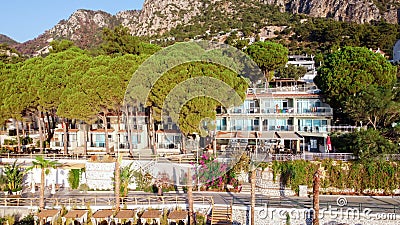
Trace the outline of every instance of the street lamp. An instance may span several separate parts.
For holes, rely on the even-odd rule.
[[[195,133],[195,138],[196,154],[196,168],[197,184],[197,191],[201,190],[200,189],[199,176],[198,172],[199,162],[199,137],[197,133]]]

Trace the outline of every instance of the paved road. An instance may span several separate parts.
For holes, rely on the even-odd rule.
[[[349,209],[347,208],[357,209],[361,212],[368,208],[374,213],[396,213],[400,214],[400,196],[390,197],[366,196],[320,196],[320,208],[338,208]],[[250,206],[250,195],[245,193],[229,193],[223,192],[219,193],[213,192],[194,192],[194,196],[198,204],[209,204],[210,196],[213,198],[214,204],[224,204],[228,205],[232,204],[236,206]],[[299,209],[312,208],[312,198],[306,197],[270,197],[258,194],[256,196],[256,206],[262,207],[279,208],[295,208]],[[70,201],[82,202],[90,202],[92,206],[95,198],[96,200],[96,205],[112,205],[114,201],[114,195],[112,192],[100,193],[81,193],[75,191],[71,192],[60,192],[53,196],[59,199],[68,199]],[[125,200],[127,204],[161,204],[156,194],[140,192],[129,192],[129,198]],[[164,194],[164,199],[165,203],[186,203],[186,194],[169,192]],[[342,202],[338,202],[338,197],[342,198]],[[30,193],[25,197],[31,197]],[[51,197],[48,193],[46,197]],[[36,198],[38,193],[34,194]],[[64,204],[68,202],[64,200]]]

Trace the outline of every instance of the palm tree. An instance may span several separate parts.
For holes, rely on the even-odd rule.
[[[6,177],[7,183],[7,190],[11,192],[16,192],[21,190],[22,188],[22,183],[23,177],[25,173],[17,163],[17,161],[16,159],[12,165],[6,165],[4,168],[4,172]]]
[[[116,211],[119,211],[120,209],[120,185],[121,179],[120,172],[121,174],[120,167],[120,158],[119,155],[117,159],[116,157],[115,168],[115,179],[114,177],[115,183],[115,207]]]
[[[313,224],[315,225],[319,225],[319,208],[320,210],[319,203],[319,192],[322,174],[322,171],[321,164],[315,173],[313,179],[313,207],[315,215],[314,214],[313,220]]]
[[[134,171],[136,171],[132,168],[133,162],[128,165],[120,169],[120,196],[122,197],[126,197],[128,194],[128,187],[134,177]]]
[[[190,168],[188,168],[188,172],[187,187],[187,196],[188,200],[189,214],[189,224],[192,225],[194,224],[194,218],[193,201],[193,194],[192,189],[193,191],[192,182],[192,178],[190,172]]]
[[[250,214],[251,220],[250,224],[253,225],[255,225],[255,206],[256,200],[255,196],[256,182],[256,170],[255,166],[252,165],[251,171],[251,175],[250,179],[251,183],[251,209]]]
[[[39,205],[40,209],[44,209],[45,206],[44,201],[44,197],[45,179],[45,175],[48,175],[50,172],[50,168],[55,168],[59,166],[61,164],[57,162],[49,160],[43,158],[43,156],[37,156],[33,162],[33,166],[28,169],[39,168],[41,169],[41,175],[40,194]]]

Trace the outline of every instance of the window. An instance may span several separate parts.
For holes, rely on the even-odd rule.
[[[132,144],[137,145],[135,144],[140,144],[141,142],[141,135],[140,134],[136,134],[132,136]]]
[[[69,139],[72,143],[73,142],[77,141],[77,134],[69,134]]]

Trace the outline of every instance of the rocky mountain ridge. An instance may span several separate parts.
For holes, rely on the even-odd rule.
[[[7,36],[6,35],[0,34],[0,44],[14,45],[18,44],[18,42]]]
[[[133,35],[143,36],[147,36],[164,33],[179,25],[192,23],[194,19],[211,6],[217,10],[212,13],[226,14],[230,14],[239,8],[244,8],[253,3],[260,3],[263,5],[275,5],[282,11],[305,14],[316,17],[325,17],[332,18],[336,20],[360,23],[366,23],[372,21],[384,20],[391,23],[398,23],[398,16],[400,5],[400,0],[298,0],[189,0],[145,0],[142,10],[132,10],[122,11],[114,15],[102,11],[82,10],[75,11],[67,20],[62,20],[51,29],[46,31],[41,35],[34,39],[21,44],[14,45],[18,50],[26,54],[33,54],[39,50],[45,48],[51,40],[64,38],[72,40],[79,46],[83,48],[89,48],[100,43],[101,39],[101,30],[105,27],[111,28],[119,24],[121,24],[129,28]]]
[[[381,1],[375,0],[261,0],[263,3],[277,5],[283,11],[294,13],[300,13],[309,15],[313,17],[321,17],[332,18],[339,21],[343,21],[361,23],[367,23],[373,21],[385,20],[390,23],[399,23],[399,16],[400,0],[395,0]]]

